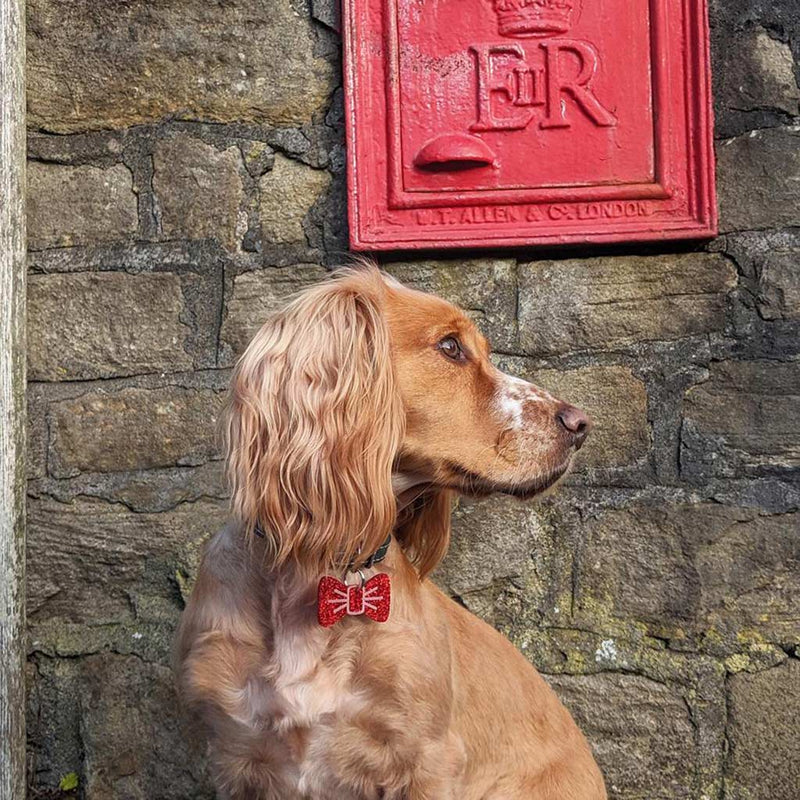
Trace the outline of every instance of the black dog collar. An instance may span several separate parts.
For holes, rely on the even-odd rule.
[[[378,549],[370,555],[360,568],[368,569],[384,560],[391,545],[392,537],[391,532]],[[255,535],[261,538],[265,538],[265,533],[259,525],[256,525],[254,529]],[[347,572],[352,572],[358,560],[355,559],[350,561],[347,567]]]

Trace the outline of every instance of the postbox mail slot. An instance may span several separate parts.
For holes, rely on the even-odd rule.
[[[518,245],[709,237],[716,229],[705,0],[344,0],[345,67],[351,245],[358,250]]]

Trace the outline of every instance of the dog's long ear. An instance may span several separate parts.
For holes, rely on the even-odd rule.
[[[451,525],[451,516],[454,493],[446,489],[430,488],[401,513],[396,530],[396,538],[417,568],[421,578],[426,577],[440,562],[446,553],[449,545]]]
[[[391,480],[392,463],[402,439],[404,419],[401,400],[395,387],[388,329],[380,307],[384,284],[376,268],[343,272],[330,281],[306,291],[262,327],[236,366],[227,411],[228,468],[234,514],[251,533],[258,524],[269,542],[276,565],[291,559],[310,574],[344,566],[360,552],[366,557],[378,549],[395,524],[396,507]]]

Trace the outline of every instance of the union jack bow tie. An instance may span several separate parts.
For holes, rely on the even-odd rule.
[[[363,615],[376,622],[384,622],[388,619],[390,608],[391,592],[390,577],[383,572],[375,575],[364,583],[351,585],[346,584],[332,576],[323,576],[319,582],[317,607],[319,624],[324,627],[330,627],[346,616],[359,616]]]

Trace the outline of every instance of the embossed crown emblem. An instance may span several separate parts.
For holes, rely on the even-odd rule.
[[[498,28],[501,35],[513,37],[543,37],[567,32],[574,22],[573,16],[577,16],[580,0],[492,0],[498,17]]]

